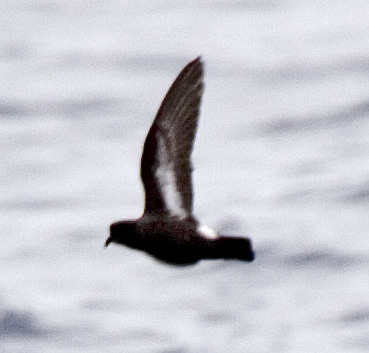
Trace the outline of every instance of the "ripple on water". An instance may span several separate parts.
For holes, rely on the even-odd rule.
[[[39,325],[33,314],[28,312],[13,310],[6,310],[0,313],[0,338],[4,339],[8,337],[14,337],[14,336],[27,338],[32,337],[39,337],[45,333],[43,329]]]
[[[322,129],[329,129],[340,126],[345,126],[352,123],[369,118],[369,101],[363,101],[363,102],[347,107],[345,107],[338,111],[319,116],[313,116],[301,118],[298,118],[294,116],[277,119],[272,119],[272,123],[265,124],[261,131],[266,135],[275,134],[298,133],[303,133],[307,131]]]
[[[343,314],[339,317],[339,321],[345,324],[359,324],[357,325],[364,324],[369,324],[369,307],[365,307],[358,309],[354,309]]]
[[[353,266],[359,263],[361,259],[357,257],[328,250],[309,250],[295,255],[287,256],[284,262],[286,266],[291,266],[303,268],[310,267],[316,267],[330,269],[342,269]]]

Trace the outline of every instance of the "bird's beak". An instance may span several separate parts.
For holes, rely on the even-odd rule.
[[[110,237],[106,240],[105,247],[106,247],[112,242],[112,238]]]

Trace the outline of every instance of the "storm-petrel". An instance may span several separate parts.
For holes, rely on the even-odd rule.
[[[193,215],[192,167],[190,159],[197,127],[201,100],[203,89],[203,64],[200,56],[187,65],[180,73],[170,88],[163,101],[145,140],[141,162],[141,177],[145,191],[145,206],[143,216],[137,220],[121,221],[114,223],[110,226],[110,236],[105,243],[106,247],[112,242],[124,245],[130,248],[144,251],[157,259],[173,265],[186,265],[193,264],[203,259],[234,259],[246,261],[252,261],[254,257],[250,239],[243,237],[235,237],[219,235],[208,227],[200,225]]]

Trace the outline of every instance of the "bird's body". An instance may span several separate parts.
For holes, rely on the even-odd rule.
[[[220,236],[207,228],[199,225],[192,212],[193,195],[191,175],[192,169],[190,158],[197,127],[203,84],[203,65],[199,57],[184,68],[172,85],[162,103],[146,138],[141,163],[141,177],[145,190],[145,207],[143,216],[137,220],[115,222],[110,227],[110,237],[106,240],[106,245],[113,242],[143,251],[164,262],[177,265],[186,265],[193,264],[202,259],[215,259],[219,258],[252,261],[254,257],[250,240],[244,237],[232,237]]]
[[[147,252],[156,258],[168,263],[179,264],[189,264],[197,262],[200,258],[198,251],[202,239],[196,235],[196,227],[192,222],[167,219],[156,219],[155,217],[145,216],[136,221],[135,228],[131,241],[125,240],[125,245],[135,249],[142,250]],[[127,234],[127,226],[125,222],[122,223],[118,222],[112,226],[117,231]]]

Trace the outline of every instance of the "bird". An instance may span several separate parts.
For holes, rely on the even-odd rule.
[[[203,88],[204,65],[200,55],[184,67],[170,87],[161,104],[145,140],[141,160],[140,174],[145,193],[145,202],[143,214],[139,219],[118,221],[110,225],[110,234],[104,246],[114,243],[144,252],[160,262],[176,266],[194,265],[201,260],[239,260],[249,262],[254,261],[254,253],[250,239],[243,236],[234,236],[220,235],[210,228],[200,223],[193,214],[193,197],[191,156],[198,124]]]

